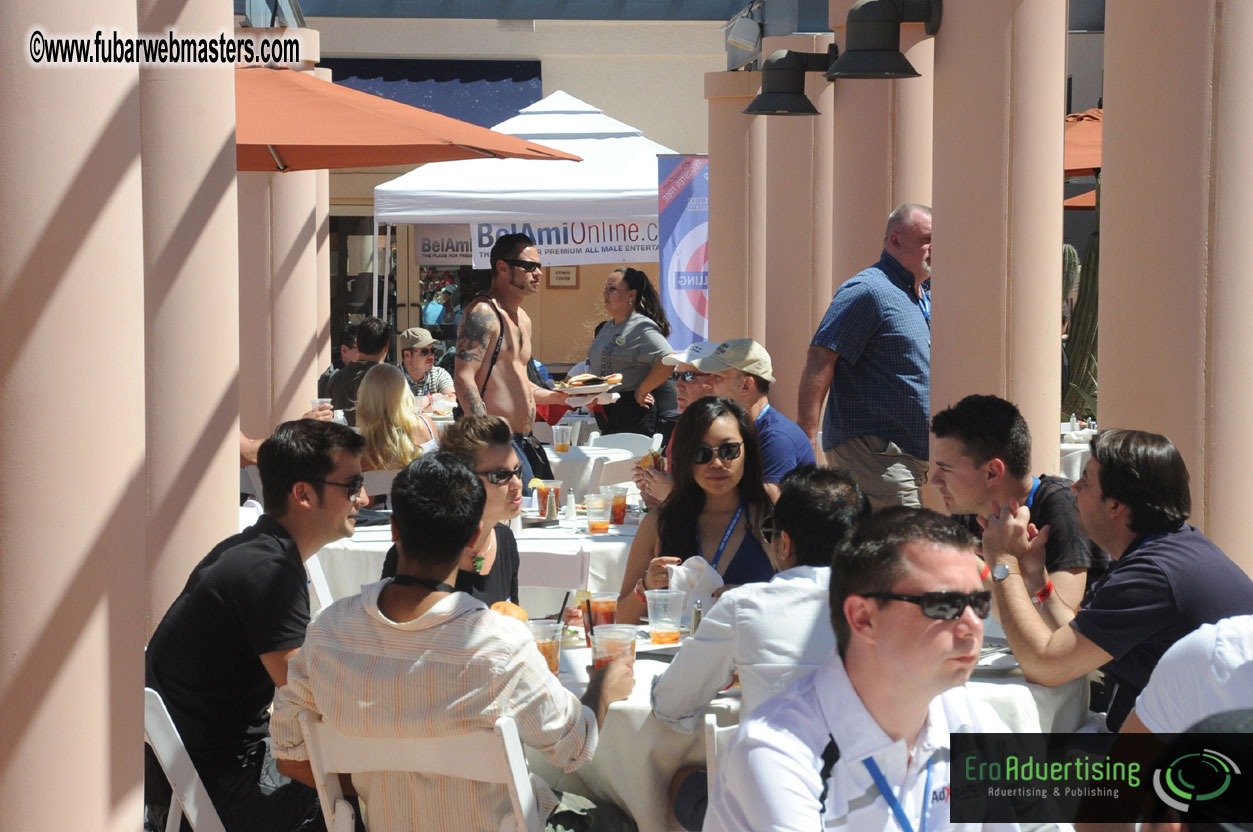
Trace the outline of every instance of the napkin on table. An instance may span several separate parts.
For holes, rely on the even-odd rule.
[[[669,583],[668,588],[683,591],[687,594],[684,600],[683,615],[689,615],[696,601],[701,601],[703,609],[707,611],[713,603],[713,592],[724,585],[723,577],[702,556],[693,556],[677,565],[668,565]]]

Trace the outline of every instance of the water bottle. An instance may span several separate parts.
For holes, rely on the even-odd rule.
[[[700,600],[696,600],[691,615],[691,620],[689,634],[695,635],[703,616],[702,604]]]
[[[1069,431],[1072,432],[1078,430],[1078,424],[1076,415],[1073,411],[1070,416],[1069,425]]]

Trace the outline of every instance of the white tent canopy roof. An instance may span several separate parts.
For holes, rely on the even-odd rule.
[[[431,163],[374,188],[375,216],[378,223],[505,223],[576,217],[590,220],[652,218],[657,216],[657,156],[676,152],[645,137],[641,131],[605,115],[600,109],[558,90],[492,129],[579,155],[584,162],[487,159]]]

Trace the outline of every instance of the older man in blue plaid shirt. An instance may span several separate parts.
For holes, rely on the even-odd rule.
[[[881,260],[848,280],[837,291],[809,347],[799,392],[798,423],[814,445],[816,454],[824,453],[829,465],[847,468],[876,508],[896,504],[921,506],[921,487],[927,478],[930,351],[930,288],[931,208],[908,203],[899,206],[889,215]],[[817,440],[821,405],[829,390],[820,448]]]

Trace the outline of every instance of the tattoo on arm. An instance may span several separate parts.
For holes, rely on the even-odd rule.
[[[458,335],[456,347],[456,359],[459,361],[481,363],[489,352],[494,348],[493,341],[498,335],[498,323],[492,312],[481,304],[463,318]]]

